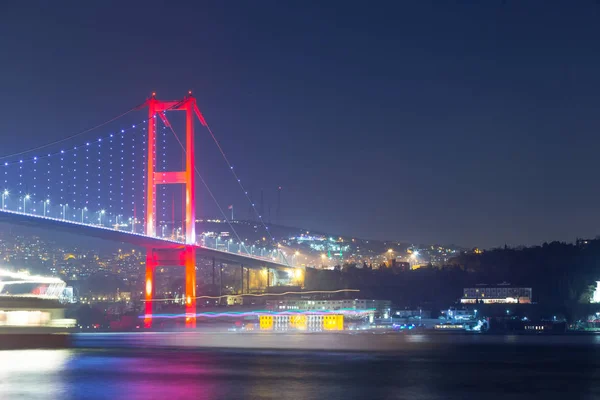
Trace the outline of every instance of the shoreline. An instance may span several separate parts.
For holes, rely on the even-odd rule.
[[[106,349],[110,348],[133,349],[173,349],[275,351],[310,351],[372,353],[393,352],[427,348],[441,348],[449,346],[473,347],[502,345],[531,346],[596,347],[600,345],[600,335],[588,332],[535,334],[504,333],[478,334],[457,332],[447,333],[429,332],[411,334],[362,332],[294,333],[254,332],[248,333],[188,331],[179,332],[106,332],[84,333],[30,333],[17,332],[0,334],[0,350],[37,349]]]

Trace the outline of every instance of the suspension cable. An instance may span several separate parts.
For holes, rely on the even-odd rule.
[[[233,166],[227,157],[222,147],[208,124],[205,118],[205,123],[204,125],[210,134],[212,138],[223,157],[233,175],[245,196],[252,208],[255,214],[269,236],[272,241],[275,242],[274,238],[262,217],[258,212],[253,202],[250,198],[247,191],[242,184],[240,179],[235,171]],[[290,265],[287,258],[283,252],[279,251],[284,260],[286,264]]]
[[[239,242],[244,248],[245,251],[248,252],[248,250],[246,246],[233,226],[227,217],[226,214],[222,208],[211,190],[199,172],[198,168],[194,164],[194,169],[197,175],[204,186],[215,203],[217,207],[237,238]],[[174,130],[171,124],[169,122],[168,126],[185,154],[188,154],[185,147]]]
[[[104,122],[93,127],[80,132],[58,140],[33,148],[19,152],[2,156],[0,156],[0,160],[5,159],[11,157],[17,156],[42,149],[50,146],[58,144],[77,137],[87,133],[104,126],[114,121],[123,117],[131,112],[139,109],[142,105],[138,105],[123,113]]]

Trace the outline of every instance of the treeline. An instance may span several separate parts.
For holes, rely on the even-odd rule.
[[[462,289],[481,283],[492,285],[506,282],[516,286],[531,287],[533,291],[533,301],[545,308],[551,313],[561,313],[570,318],[586,312],[595,286],[595,281],[600,279],[600,239],[574,244],[554,242],[533,247],[492,249],[479,254],[468,253],[459,255],[441,268],[431,266],[409,271],[385,267],[374,269],[364,266],[344,265],[332,270],[307,269],[305,287],[311,290],[331,290],[341,288],[361,289],[360,297],[387,299],[402,307],[426,307],[435,310],[450,306],[457,302],[462,295]]]

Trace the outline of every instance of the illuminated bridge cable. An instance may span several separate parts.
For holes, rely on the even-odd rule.
[[[93,127],[80,132],[69,136],[62,139],[51,142],[43,145],[28,149],[23,151],[2,156],[0,156],[0,161],[7,158],[19,156],[27,153],[35,151],[55,145],[69,140],[80,136],[102,127],[121,118],[135,110],[140,109],[138,108],[142,105],[138,105],[123,113],[104,122]]]
[[[271,240],[275,242],[274,238],[263,219],[263,217],[258,211],[255,206],[255,204],[249,196],[247,191],[243,185],[233,166],[227,157],[222,147],[208,124],[204,118],[205,123],[204,125],[210,134],[212,138],[233,175],[241,189],[246,198],[251,206],[255,214],[267,233]],[[290,265],[287,259],[283,253],[279,251],[280,256],[283,258],[285,264]]]
[[[123,138],[140,139],[128,132],[132,130],[145,131],[144,125],[133,125],[106,136],[75,145],[69,148],[37,155],[30,154],[22,158],[0,162],[0,169],[4,169],[4,186],[0,191],[0,209],[5,212],[10,212],[81,224],[87,223],[96,227],[117,226],[122,225],[127,217],[121,212],[124,195],[117,196],[117,181],[124,176],[126,164],[123,160],[124,149],[120,149],[120,154],[116,152],[115,141],[120,140],[123,147]],[[130,168],[131,171],[139,173],[140,168]],[[142,180],[133,178],[132,182],[142,182]],[[135,215],[135,206],[131,214]]]
[[[239,242],[244,248],[248,254],[248,250],[235,229],[227,217],[226,214],[207,184],[200,173],[195,165],[194,166],[195,172],[204,186],[211,197],[227,223],[235,235]],[[185,147],[174,130],[171,124],[168,124],[168,126],[185,154],[186,154],[186,149]]]
[[[63,155],[71,152],[75,152],[79,149],[94,144],[96,144],[102,141],[110,138],[115,135],[111,133],[111,134],[103,136],[95,140],[91,140],[79,145],[73,146],[69,148],[59,150],[55,150],[47,153],[36,155],[32,155],[25,158],[16,159],[9,161],[5,161],[0,163],[0,167],[4,167],[12,165],[27,163],[35,163],[36,161],[48,158],[59,155]],[[137,124],[133,124],[132,127],[120,130],[121,133],[125,133],[136,129],[136,126],[147,122],[144,120]],[[5,159],[11,156],[5,156],[0,159]],[[42,147],[48,147],[47,145]],[[146,128],[141,128],[144,130]]]

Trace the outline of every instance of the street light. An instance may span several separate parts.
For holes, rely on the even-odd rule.
[[[50,204],[50,200],[48,199],[47,199],[43,201],[43,215],[45,218],[47,210],[47,206]]]
[[[9,195],[9,191],[5,189],[2,193],[2,207],[4,210],[5,206],[5,200],[8,195]]]
[[[30,195],[25,195],[23,199],[23,212],[26,213],[26,201],[30,199]]]

